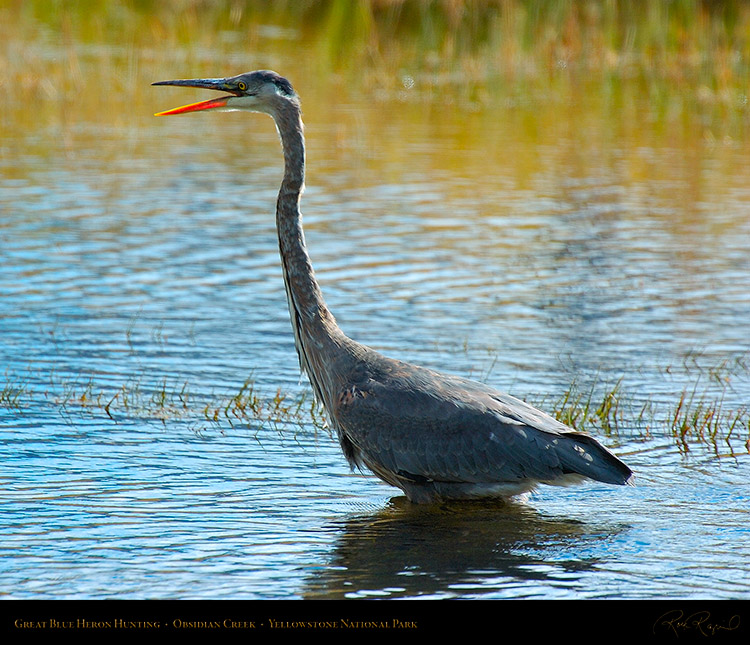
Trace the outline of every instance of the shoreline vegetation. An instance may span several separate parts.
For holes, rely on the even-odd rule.
[[[188,381],[132,379],[116,388],[99,384],[94,376],[84,380],[70,380],[50,374],[46,388],[30,372],[24,377],[6,373],[0,383],[0,408],[21,418],[28,407],[52,406],[60,416],[69,419],[82,415],[96,416],[102,423],[145,421],[173,422],[185,420],[196,433],[211,429],[227,432],[237,427],[254,429],[256,440],[261,432],[271,430],[281,434],[328,430],[325,414],[307,390],[296,393],[277,390],[271,393],[261,390],[252,378],[246,379],[236,390],[219,393],[192,393]],[[680,452],[686,454],[696,445],[709,446],[717,457],[733,457],[750,452],[750,407],[743,405],[737,407],[726,404],[725,395],[733,390],[734,381],[750,378],[750,356],[742,356],[715,366],[702,366],[692,357],[692,366],[681,365],[682,374],[692,371],[699,373],[688,385],[676,391],[669,402],[646,397],[629,389],[622,378],[613,384],[600,383],[596,378],[584,383],[576,378],[561,395],[528,401],[575,430],[609,437],[648,440],[658,436],[670,437]],[[668,367],[663,370],[666,383],[677,370]]]
[[[610,100],[625,104],[630,92],[649,94],[656,120],[698,117],[700,121],[724,121],[728,132],[746,127],[750,73],[750,4],[738,1],[685,0],[642,2],[546,0],[339,0],[226,2],[207,0],[159,2],[119,0],[105,4],[96,0],[70,4],[63,12],[54,0],[37,0],[0,6],[0,37],[8,62],[0,65],[1,104],[35,101],[76,105],[92,77],[116,81],[108,100],[117,101],[124,93],[137,102],[145,81],[164,76],[187,59],[194,74],[216,72],[216,59],[235,70],[284,61],[301,48],[309,52],[299,77],[329,78],[336,87],[356,88],[374,96],[399,97],[422,103],[441,101],[467,106],[543,95],[543,102],[567,102],[582,95],[585,81],[606,84]],[[59,55],[49,60],[49,43],[59,49]],[[125,58],[127,74],[113,74]],[[307,97],[305,81],[299,85]]]

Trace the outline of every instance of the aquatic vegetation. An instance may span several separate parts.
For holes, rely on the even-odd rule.
[[[570,2],[566,0],[468,0],[412,2],[405,0],[351,2],[346,0],[215,2],[136,2],[120,0],[93,7],[88,3],[69,3],[62,11],[57,1],[37,0],[3,7],[0,22],[0,42],[6,42],[8,60],[24,64],[0,65],[0,85],[6,90],[0,100],[11,106],[22,98],[52,99],[73,105],[91,76],[113,80],[112,94],[97,93],[96,101],[116,101],[122,91],[142,101],[135,91],[145,81],[144,74],[162,76],[161,68],[189,56],[202,67],[213,59],[250,69],[269,41],[277,58],[284,58],[292,48],[309,51],[303,78],[335,74],[348,85],[358,85],[376,94],[397,95],[408,101],[444,101],[480,105],[498,90],[517,102],[521,85],[549,99],[551,87],[566,100],[580,91],[580,81],[592,77],[605,80],[614,101],[627,96],[626,83],[652,96],[655,113],[679,113],[682,104],[699,107],[699,112],[717,110],[728,119],[748,112],[747,83],[750,78],[750,6],[742,2]],[[39,44],[51,39],[59,41],[60,55],[49,61]],[[125,62],[127,74],[112,73]],[[105,46],[125,41],[126,46]]]
[[[576,379],[572,384],[554,404],[551,414],[559,420],[572,428],[579,430],[589,427],[594,427],[607,434],[613,434],[617,432],[619,425],[628,424],[620,407],[621,389],[621,379],[613,387],[605,389],[604,394],[597,394],[596,381],[592,386],[585,390],[580,387]]]
[[[126,419],[156,419],[165,423],[177,420],[187,420],[193,425],[207,424],[219,428],[243,425],[261,429],[271,428],[279,431],[292,427],[296,433],[302,427],[325,428],[325,420],[321,410],[306,392],[295,395],[279,390],[270,395],[260,392],[252,379],[248,378],[234,393],[191,395],[188,382],[171,382],[165,378],[155,383],[148,383],[139,378],[129,380],[116,389],[97,383],[93,377],[83,381],[65,379],[53,374],[48,377],[49,385],[43,389],[30,385],[29,380],[17,379],[6,373],[5,380],[0,386],[0,409],[22,416],[25,408],[36,406],[44,402],[53,404],[60,415],[68,417],[78,414],[98,415],[105,421],[117,422]]]
[[[28,387],[25,380],[11,380],[6,372],[4,382],[0,391],[0,408],[5,408],[13,410],[21,410],[21,402],[28,394]]]
[[[693,379],[692,384],[683,388],[673,404],[665,402],[663,396],[646,398],[624,391],[622,378],[613,385],[600,385],[596,379],[585,389],[576,379],[552,405],[551,413],[562,422],[578,430],[598,431],[607,435],[635,431],[646,437],[661,433],[671,435],[681,452],[689,452],[691,443],[711,445],[718,456],[734,455],[737,442],[741,443],[743,449],[750,453],[750,408],[746,403],[728,407],[725,402],[727,393],[732,391],[734,379],[745,380],[750,376],[746,356],[725,360],[717,365],[705,367],[699,361],[699,356],[690,354],[685,360],[680,372],[684,378],[686,374]],[[664,370],[665,379],[676,370],[670,367]],[[706,374],[710,382],[704,385]]]
[[[263,427],[271,427],[278,430],[291,426],[298,428],[308,425],[318,428],[323,428],[325,423],[322,411],[305,391],[296,396],[283,392],[279,388],[272,397],[259,393],[252,379],[247,379],[235,394],[215,398],[208,402],[203,409],[203,418],[218,425],[226,422],[230,427],[236,424],[255,425],[259,424]]]
[[[722,165],[737,166],[729,151],[747,141],[750,79],[750,5],[743,2],[570,2],[566,0],[334,1],[158,2],[61,3],[51,0],[5,3],[0,9],[0,104],[9,135],[0,148],[8,176],[25,179],[31,151],[40,158],[55,157],[60,142],[71,159],[87,149],[86,133],[104,140],[95,124],[105,124],[111,145],[96,152],[97,164],[141,157],[130,152],[144,141],[137,118],[149,119],[155,106],[144,88],[156,78],[172,77],[176,66],[195,75],[285,63],[293,65],[311,110],[325,111],[335,104],[391,106],[392,102],[416,113],[415,123],[434,117],[424,106],[460,110],[462,126],[448,148],[486,149],[479,171],[491,164],[499,177],[516,177],[520,191],[544,169],[544,161],[560,142],[541,133],[565,130],[565,138],[590,151],[622,149],[610,162],[618,167],[624,191],[637,200],[645,189],[636,179],[653,173],[686,196],[684,209],[668,209],[653,195],[638,208],[664,213],[665,225],[690,235],[732,226],[697,216],[695,203],[708,202],[706,191],[733,189],[721,186]],[[641,392],[624,377],[603,383],[589,374],[573,380],[556,399],[536,402],[573,428],[607,434],[667,434],[683,452],[696,443],[713,446],[717,454],[732,453],[739,441],[750,451],[750,412],[731,388],[750,373],[747,356],[706,363],[698,354],[686,357],[683,365],[664,369],[665,390],[656,395]],[[260,428],[323,427],[323,416],[308,395],[281,391],[264,392],[250,379],[222,393],[197,391],[194,381],[134,375],[115,385],[97,373],[80,378],[68,376],[6,373],[0,385],[0,411],[16,416],[35,403],[51,405],[62,415],[93,414],[113,423],[123,418],[182,420],[226,429],[242,424]],[[530,153],[507,154],[507,139],[492,140],[484,124],[503,118],[522,136],[515,149]],[[688,170],[649,158],[655,142],[663,141],[691,162]],[[709,238],[718,257],[732,230]],[[50,331],[55,348],[66,344],[65,329]],[[126,334],[126,347],[134,353],[134,318]],[[386,158],[402,155],[402,141],[395,137],[399,149],[379,152]],[[150,338],[154,345],[164,344],[163,330],[157,327]],[[559,121],[560,106],[572,106],[570,119]],[[344,110],[336,127],[348,135]],[[376,128],[371,141],[388,146]],[[366,133],[358,157],[371,147]],[[312,82],[324,88],[316,94],[308,90]],[[715,150],[709,158],[693,151]]]
[[[711,445],[719,456],[727,453],[734,454],[736,441],[742,442],[744,449],[750,452],[750,407],[743,405],[728,409],[724,404],[724,391],[707,390],[699,394],[697,389],[698,384],[683,390],[675,403],[669,405],[649,400],[637,407],[635,403],[636,397],[623,392],[622,382],[618,381],[614,386],[600,391],[595,384],[584,390],[575,381],[554,404],[552,414],[562,422],[578,430],[598,431],[608,435],[618,435],[622,429],[636,432],[647,438],[660,433],[670,433],[681,452],[689,452],[691,442]]]
[[[29,377],[19,378],[6,374],[0,388],[0,408],[14,415],[23,415],[24,409],[44,401],[52,403],[61,415],[90,414],[100,416],[103,422],[116,422],[126,419],[156,419],[165,423],[178,420],[187,421],[194,428],[211,427],[227,432],[236,426],[295,433],[307,430],[327,430],[324,412],[304,389],[297,395],[278,389],[272,394],[262,392],[251,377],[244,381],[235,391],[197,395],[191,394],[188,381],[170,381],[165,379],[149,384],[140,379],[132,379],[114,389],[96,383],[93,377],[81,382],[51,377],[49,389],[35,389]],[[680,393],[672,403],[643,397],[627,391],[621,379],[612,384],[602,384],[596,379],[584,386],[578,378],[554,401],[543,399],[532,402],[575,430],[615,437],[624,436],[648,439],[656,435],[671,436],[680,452],[688,453],[693,445],[711,446],[718,457],[750,451],[750,405],[730,407],[725,404],[725,394],[731,386],[726,364],[702,369],[701,373],[713,375],[714,383],[701,389],[701,378]],[[747,362],[736,360],[732,373],[747,379]]]
[[[740,441],[744,439],[745,447],[750,453],[750,409],[746,406],[741,406],[737,409],[725,409],[723,405],[723,396],[717,400],[708,401],[701,397],[696,397],[696,389],[682,392],[676,407],[672,421],[672,434],[681,450],[688,452],[690,439],[713,445],[718,454],[720,442],[726,445],[728,450],[733,454],[732,438],[735,434]]]

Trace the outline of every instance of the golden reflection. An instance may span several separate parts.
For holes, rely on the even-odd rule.
[[[617,185],[632,212],[668,213],[667,219],[695,225],[706,218],[701,203],[728,215],[708,228],[733,230],[733,204],[721,206],[749,184],[748,137],[750,70],[750,6],[742,2],[598,2],[457,0],[450,2],[367,1],[267,2],[72,2],[32,1],[0,4],[0,111],[2,172],[21,177],[34,159],[93,157],[107,164],[126,157],[143,159],[159,152],[153,141],[159,134],[151,115],[164,106],[148,84],[159,77],[224,75],[269,66],[288,76],[303,97],[312,160],[308,184],[327,188],[328,174],[347,173],[353,186],[408,181],[412,175],[435,179],[443,195],[460,199],[464,190],[496,208],[478,209],[477,218],[517,211],[516,197],[531,193],[553,202],[569,200],[571,180],[599,181],[601,186]],[[207,136],[198,124],[190,136]],[[248,128],[227,121],[222,128]]]

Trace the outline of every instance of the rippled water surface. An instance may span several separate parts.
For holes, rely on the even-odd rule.
[[[480,379],[551,411],[573,384],[599,400],[619,382],[618,427],[590,429],[637,472],[636,488],[589,483],[573,488],[543,488],[513,503],[416,507],[373,477],[350,472],[336,442],[310,412],[308,384],[300,378],[283,288],[272,214],[282,161],[272,122],[263,115],[205,113],[158,120],[151,113],[204,97],[199,91],[140,86],[137,108],[108,119],[72,110],[62,123],[51,117],[31,123],[16,114],[0,144],[0,533],[0,592],[11,598],[750,598],[750,466],[747,419],[750,300],[750,150],[748,138],[711,139],[710,133],[625,133],[620,112],[599,113],[594,105],[542,107],[546,124],[500,100],[471,110],[406,98],[319,88],[302,77],[310,169],[303,205],[308,244],[327,302],[347,334],[392,356]],[[294,419],[261,422],[237,415],[231,401],[249,381],[268,410],[275,398],[302,403]],[[695,407],[715,408],[704,436],[675,440],[671,424],[687,394]],[[195,75],[188,61],[158,70],[174,78]]]

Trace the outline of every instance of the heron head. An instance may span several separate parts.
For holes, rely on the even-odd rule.
[[[289,81],[273,71],[261,70],[226,78],[177,80],[156,82],[152,85],[164,85],[203,88],[226,92],[227,95],[157,113],[156,116],[171,115],[203,110],[216,109],[223,111],[243,110],[273,114],[280,99],[298,103],[297,96]]]

